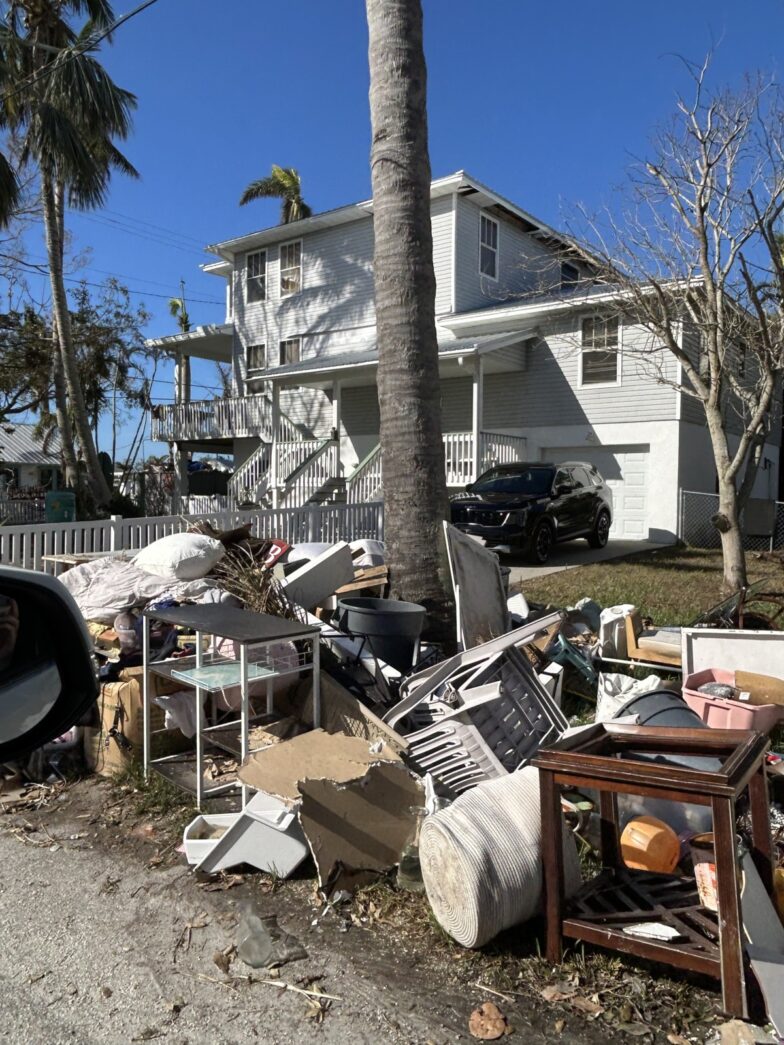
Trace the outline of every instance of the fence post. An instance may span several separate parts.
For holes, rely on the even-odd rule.
[[[377,520],[376,524],[377,538],[380,542],[384,540],[384,503],[380,501],[377,505]]]
[[[316,543],[321,541],[321,509],[319,505],[313,504],[307,505],[307,539],[309,543]]]
[[[121,550],[122,538],[121,529],[122,519],[122,515],[110,515],[110,521],[109,544],[109,550],[113,552]]]

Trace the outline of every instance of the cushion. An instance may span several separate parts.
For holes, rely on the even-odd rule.
[[[166,578],[183,581],[199,579],[205,576],[225,554],[225,548],[221,542],[205,535],[190,533],[177,533],[157,540],[140,551],[133,560],[137,567],[145,572]]]

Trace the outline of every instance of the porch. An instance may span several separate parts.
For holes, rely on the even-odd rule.
[[[272,441],[272,406],[269,397],[259,394],[251,395],[154,405],[151,412],[151,429],[152,439],[168,442],[189,442],[225,440],[248,437],[257,437],[266,442]]]

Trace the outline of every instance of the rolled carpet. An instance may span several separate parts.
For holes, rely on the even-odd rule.
[[[432,910],[441,927],[464,947],[480,947],[505,929],[527,920],[539,910],[542,888],[542,843],[538,769],[526,767],[506,776],[482,783],[461,795],[448,807],[426,818],[421,827],[419,851],[423,880]],[[570,832],[564,834],[564,870],[566,895],[570,896],[579,888],[581,877],[576,847]]]

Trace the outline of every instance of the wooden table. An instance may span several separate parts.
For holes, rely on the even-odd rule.
[[[64,565],[64,572],[75,566],[84,564],[100,558],[112,557],[125,559],[137,553],[135,552],[121,551],[102,551],[98,552],[78,552],[51,554],[45,555],[40,558],[42,562]]]
[[[748,790],[752,824],[751,855],[767,891],[772,891],[772,854],[765,759],[770,739],[761,733],[712,729],[651,728],[605,723],[577,733],[538,753],[531,763],[539,769],[543,838],[548,840],[543,855],[548,961],[561,962],[563,936],[720,978],[725,1012],[746,1018],[747,1006],[736,838],[736,800]],[[712,808],[719,916],[701,906],[693,877],[632,871],[624,867],[619,851],[617,794],[651,797]],[[565,905],[560,787],[594,788],[600,795],[602,873],[585,884],[575,898]],[[647,920],[666,923],[677,930],[682,940],[665,943],[632,937],[623,932],[623,926]],[[714,768],[679,765],[664,758],[715,758]]]

